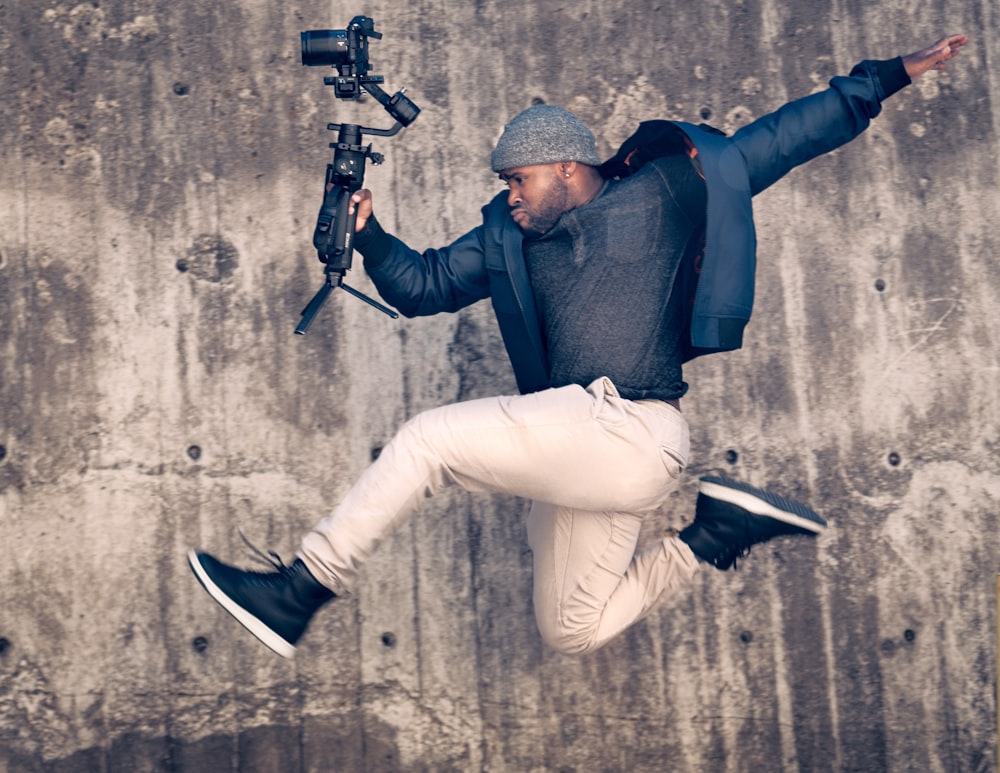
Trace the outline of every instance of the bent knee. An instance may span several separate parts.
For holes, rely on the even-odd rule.
[[[543,641],[547,646],[563,654],[575,655],[582,654],[598,649],[602,643],[598,638],[596,625],[569,625],[564,622],[552,621],[544,621],[538,617],[536,621]]]

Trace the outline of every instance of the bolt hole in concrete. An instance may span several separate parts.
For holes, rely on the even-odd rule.
[[[396,644],[397,640],[395,635],[391,632],[387,632],[382,634],[381,641],[384,646],[388,648],[393,648]]]
[[[197,445],[190,445],[187,450],[187,455],[193,460],[197,461],[201,457],[202,453],[202,449]]]
[[[5,656],[12,647],[11,641],[5,637],[0,637],[0,656]]]
[[[208,639],[203,636],[197,636],[192,641],[192,646],[195,651],[199,653],[204,653],[207,649],[209,645]]]
[[[877,279],[874,284],[875,289],[879,292],[885,291],[886,287],[886,282],[881,279]]]
[[[894,466],[899,466],[901,462],[901,458],[899,454],[895,452],[890,452],[887,458],[889,465]]]

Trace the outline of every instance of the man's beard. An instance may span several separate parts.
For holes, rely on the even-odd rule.
[[[512,210],[512,214],[519,211],[523,212],[525,217],[517,223],[527,239],[537,239],[549,232],[568,209],[569,193],[567,184],[560,177],[555,177],[553,185],[535,209],[529,210],[523,207],[517,207]]]

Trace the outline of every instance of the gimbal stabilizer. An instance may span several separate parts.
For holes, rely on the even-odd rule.
[[[357,15],[345,30],[322,30],[301,32],[302,64],[310,66],[331,65],[338,69],[338,77],[324,77],[324,84],[335,86],[335,97],[342,99],[360,99],[363,90],[375,97],[396,121],[390,129],[374,129],[352,124],[328,124],[326,129],[339,131],[337,141],[329,144],[334,150],[333,162],[327,166],[323,201],[312,239],[320,261],[325,264],[325,283],[302,312],[302,318],[295,330],[296,334],[303,335],[332,289],[341,288],[394,318],[399,318],[395,311],[344,283],[344,278],[352,263],[356,213],[349,213],[351,196],[363,187],[366,158],[378,166],[384,157],[361,143],[364,133],[386,137],[393,136],[416,119],[421,110],[401,90],[391,97],[376,84],[384,82],[383,76],[368,75],[367,37],[382,38],[374,29],[373,19]]]

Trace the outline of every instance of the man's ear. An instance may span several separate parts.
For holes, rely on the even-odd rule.
[[[559,163],[559,171],[561,176],[568,179],[576,171],[577,165],[577,161],[569,161]]]

